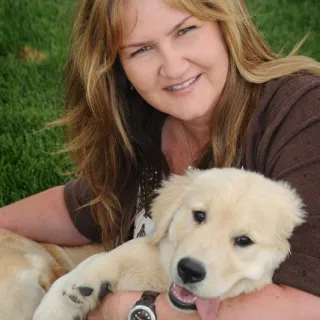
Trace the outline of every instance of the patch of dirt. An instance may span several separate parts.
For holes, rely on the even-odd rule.
[[[30,45],[25,45],[21,51],[17,54],[17,58],[22,60],[26,62],[36,61],[37,62],[42,62],[46,57],[45,53],[41,51],[31,47]]]

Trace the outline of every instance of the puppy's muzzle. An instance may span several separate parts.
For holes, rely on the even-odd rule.
[[[182,258],[178,263],[177,267],[178,273],[184,284],[190,283],[194,283],[202,281],[205,277],[206,275],[206,271],[203,265],[200,261],[190,258]]]

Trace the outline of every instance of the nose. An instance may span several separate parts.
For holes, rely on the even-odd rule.
[[[182,258],[178,263],[177,270],[178,268],[178,273],[184,284],[185,283],[194,283],[199,282],[204,279],[206,275],[206,271],[202,263],[201,262],[194,259],[188,258]]]
[[[189,64],[188,60],[184,58],[184,57],[177,49],[173,48],[167,48],[162,50],[162,57],[160,69],[160,75],[167,78],[172,79],[178,79],[183,77],[188,68]]]

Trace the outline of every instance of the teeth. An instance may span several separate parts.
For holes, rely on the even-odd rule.
[[[187,81],[180,85],[168,87],[168,90],[171,91],[176,91],[187,87],[193,83],[196,79],[198,77],[195,77]]]
[[[176,285],[174,283],[173,286],[172,285],[171,290],[175,297],[180,301],[186,304],[188,304],[195,303],[195,302],[197,298],[197,296],[190,297],[186,298],[182,297],[179,290],[178,290]]]

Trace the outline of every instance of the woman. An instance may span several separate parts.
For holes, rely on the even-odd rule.
[[[67,71],[67,115],[60,123],[66,125],[67,150],[71,153],[79,168],[79,179],[66,185],[54,188],[1,209],[1,226],[36,240],[66,245],[76,245],[102,240],[109,249],[133,236],[148,234],[153,227],[149,207],[155,189],[163,177],[171,173],[182,174],[189,166],[202,168],[232,166],[258,171],[273,179],[287,180],[299,193],[306,204],[309,215],[307,223],[296,231],[292,240],[292,255],[275,274],[275,283],[256,293],[225,301],[219,312],[219,319],[305,319],[314,319],[320,316],[319,283],[320,205],[318,200],[320,171],[320,78],[320,65],[310,58],[294,56],[283,58],[271,52],[255,29],[243,3],[237,0],[212,0],[208,1],[170,0],[81,0],[74,25]],[[124,293],[107,296],[98,311],[91,314],[88,319],[123,319],[142,293]],[[178,313],[167,302],[163,294],[156,299],[157,319],[199,319],[199,315]]]

